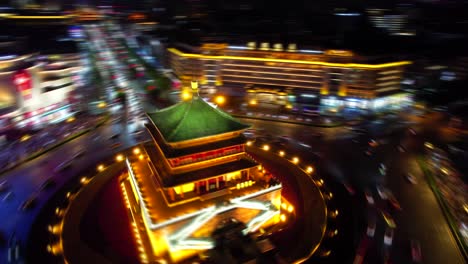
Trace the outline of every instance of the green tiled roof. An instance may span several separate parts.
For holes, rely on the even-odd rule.
[[[157,127],[167,142],[177,142],[199,138],[221,134],[245,129],[251,126],[240,122],[221,110],[213,107],[198,96],[189,101],[185,101],[159,111],[152,113],[147,113],[148,116]]]

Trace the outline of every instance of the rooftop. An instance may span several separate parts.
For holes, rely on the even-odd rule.
[[[251,126],[240,122],[221,110],[210,105],[198,96],[194,96],[192,100],[188,101],[184,101],[172,106],[153,113],[147,113],[147,115],[158,129],[166,141],[172,143],[201,138],[227,133],[242,130]]]

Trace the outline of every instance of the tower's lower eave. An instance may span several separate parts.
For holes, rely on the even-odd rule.
[[[161,165],[162,161],[159,159],[155,149],[150,147],[145,147],[146,151],[155,169],[158,173],[160,183],[161,183],[163,188],[167,188],[176,186],[200,180],[209,178],[228,173],[252,168],[258,166],[258,163],[250,159],[246,158],[241,158],[237,160],[205,168],[190,171],[185,173],[175,174],[170,174],[164,170],[164,166]]]

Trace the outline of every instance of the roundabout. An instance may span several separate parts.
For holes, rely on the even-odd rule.
[[[57,206],[53,218],[46,228],[49,233],[50,242],[43,248],[35,249],[43,252],[42,257],[48,255],[48,263],[141,263],[139,247],[134,238],[135,233],[127,218],[126,209],[124,205],[124,198],[119,190],[119,178],[124,174],[125,166],[119,155],[135,155],[132,148],[124,151],[106,164],[96,164],[96,173],[93,177],[80,178],[75,187],[70,191],[62,191],[63,199],[67,201],[66,206]],[[326,204],[327,194],[323,195],[319,186],[323,186],[323,181],[314,173],[312,165],[300,163],[301,157],[289,155],[280,149],[267,148],[263,145],[248,143],[247,152],[256,160],[263,164],[263,169],[274,175],[283,185],[283,197],[293,205],[294,211],[285,227],[269,236],[278,251],[278,257],[289,263],[302,263],[311,257],[320,248],[320,244],[326,233],[328,213]]]

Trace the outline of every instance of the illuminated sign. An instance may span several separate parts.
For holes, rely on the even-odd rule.
[[[324,53],[327,55],[334,56],[340,56],[349,57],[353,56],[353,53],[351,51],[341,50],[328,50]]]
[[[27,100],[32,98],[32,82],[31,75],[25,70],[19,70],[14,74],[13,79],[13,83],[14,83],[16,87],[18,92],[23,96],[24,100]]]

